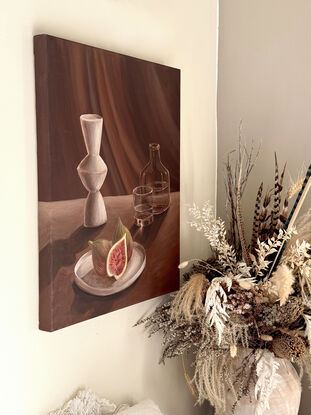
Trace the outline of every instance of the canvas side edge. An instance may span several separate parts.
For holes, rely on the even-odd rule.
[[[38,227],[41,222],[40,204],[39,201],[46,200],[51,200],[51,187],[52,183],[51,168],[50,139],[49,110],[49,74],[48,51],[48,37],[44,35],[34,36],[34,54],[35,76],[36,116],[37,138],[37,159],[38,181]],[[51,235],[51,223],[49,220],[48,237],[49,245],[47,248],[48,262],[48,266],[44,265],[41,255],[39,251],[39,329],[45,331],[53,331],[53,315],[52,311],[53,299],[52,272],[53,262],[51,244],[52,240]],[[47,301],[43,301],[41,294],[45,289]],[[48,280],[48,286],[43,287],[43,277]],[[38,228],[38,238],[39,236],[39,227]],[[45,169],[45,174],[42,173]]]

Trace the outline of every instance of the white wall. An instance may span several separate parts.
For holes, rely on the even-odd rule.
[[[273,184],[274,172],[273,152],[277,151],[281,164],[288,160],[288,168],[295,180],[298,171],[304,162],[306,168],[311,163],[311,27],[310,23],[311,5],[310,0],[220,0],[218,112],[218,214],[224,216],[224,192],[222,166],[227,152],[234,148],[237,142],[239,120],[243,119],[244,138],[249,142],[253,138],[262,144],[261,154],[245,194],[243,209],[246,217],[252,217],[256,194],[260,181],[264,180],[266,186]],[[310,393],[305,385],[300,415],[309,415],[311,402]],[[311,206],[311,194],[306,202],[306,206]]]
[[[137,401],[147,397],[155,398],[166,415],[207,414],[206,408],[193,408],[193,402],[185,384],[180,361],[169,362],[165,367],[157,365],[160,349],[160,338],[148,340],[140,328],[130,328],[139,317],[152,310],[159,300],[150,301],[52,333],[38,331],[37,214],[35,107],[32,37],[36,34],[46,33],[181,68],[182,78],[182,257],[205,255],[206,245],[200,236],[189,230],[186,224],[186,204],[206,199],[215,200],[216,142],[216,107],[217,0],[197,0],[194,7],[192,0],[53,0],[10,0],[1,4],[0,25],[1,75],[0,79],[1,149],[1,236],[0,241],[1,263],[1,296],[0,305],[1,327],[1,413],[43,415],[60,404],[78,387],[86,385],[115,402]]]

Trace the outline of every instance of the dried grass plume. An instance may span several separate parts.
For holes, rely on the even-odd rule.
[[[190,279],[179,291],[172,302],[171,309],[171,318],[178,320],[182,315],[187,321],[191,321],[200,311],[203,307],[203,300],[206,293],[208,282],[204,274],[193,274]]]

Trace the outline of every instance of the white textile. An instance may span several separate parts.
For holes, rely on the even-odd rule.
[[[60,409],[51,412],[47,415],[107,415],[111,414],[130,415],[163,415],[157,405],[152,400],[147,400],[131,407],[126,404],[120,405],[117,409],[117,406],[106,399],[98,397],[94,392],[89,389],[87,390],[80,390],[75,397],[63,405]]]
[[[159,408],[154,402],[150,400],[147,400],[142,402],[127,409],[119,411],[120,415],[163,415]]]
[[[76,397],[64,404],[60,409],[50,412],[49,415],[103,415],[114,414],[116,410],[116,405],[110,402],[106,399],[100,398],[92,391],[90,389],[86,390],[82,390],[77,393]]]

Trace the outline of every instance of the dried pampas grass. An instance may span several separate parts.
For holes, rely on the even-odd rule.
[[[193,381],[198,392],[198,403],[201,404],[207,399],[214,406],[217,415],[226,409],[226,387],[224,381],[225,374],[228,370],[230,365],[230,357],[226,352],[216,351],[210,351],[207,353],[203,351],[197,357],[195,372]]]
[[[276,294],[280,301],[280,306],[282,306],[287,302],[288,298],[293,292],[293,288],[292,287],[295,281],[295,277],[292,270],[286,265],[282,263],[277,269],[273,275],[270,280],[271,288],[272,293]]]
[[[175,297],[172,302],[171,307],[170,314],[172,319],[178,320],[181,318],[185,318],[189,322],[193,320],[193,318],[197,316],[203,308],[203,300],[205,296],[207,290],[208,282],[204,274],[194,274],[186,284],[180,289]]]

